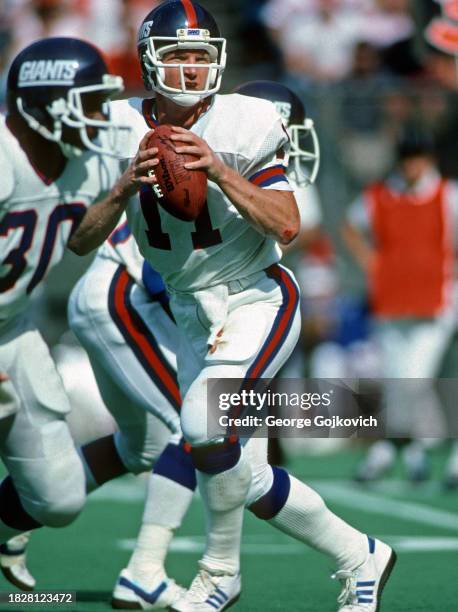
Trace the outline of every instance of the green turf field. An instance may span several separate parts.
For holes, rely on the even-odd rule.
[[[444,456],[443,450],[433,453],[435,479],[423,486],[414,488],[403,481],[398,472],[384,482],[366,489],[352,484],[348,477],[360,454],[361,450],[350,450],[323,457],[296,458],[287,465],[291,471],[314,486],[326,499],[329,506],[360,529],[382,537],[398,550],[398,564],[386,588],[382,609],[386,612],[410,611],[449,612],[457,610],[458,570],[458,493],[443,493],[439,482]],[[127,560],[141,517],[144,480],[128,477],[107,486],[91,498],[83,514],[71,527],[61,530],[44,529],[36,533],[30,548],[29,564],[38,580],[38,590],[74,590],[77,595],[77,604],[68,610],[93,611],[109,610],[111,588],[119,570]],[[334,569],[326,558],[285,536],[247,513],[245,525],[242,562],[244,585],[241,600],[232,610],[254,611],[299,610],[311,612],[335,611],[338,586],[328,578]],[[188,584],[196,571],[196,563],[203,546],[201,504],[196,498],[184,525],[177,535],[168,563],[169,573],[183,584]],[[37,610],[46,608],[5,606],[1,610]],[[1,590],[11,590],[2,577]]]

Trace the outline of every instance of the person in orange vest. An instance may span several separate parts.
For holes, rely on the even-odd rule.
[[[429,476],[429,466],[425,450],[431,443],[431,439],[444,435],[444,420],[441,406],[432,380],[437,373],[456,326],[453,308],[455,237],[458,226],[458,184],[442,177],[437,167],[433,140],[420,129],[409,127],[398,144],[396,168],[385,180],[371,184],[350,208],[343,226],[343,238],[356,262],[365,272],[375,334],[380,347],[382,386],[388,438],[373,444],[356,472],[356,479],[363,482],[375,480],[385,474],[394,465],[396,446],[390,438],[408,438],[414,440],[403,448],[403,457],[408,478],[416,483]],[[456,475],[449,473],[446,480],[458,482],[458,469]],[[448,471],[453,471],[454,463],[451,458]]]

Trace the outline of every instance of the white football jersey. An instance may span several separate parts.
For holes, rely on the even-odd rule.
[[[138,284],[143,285],[143,268],[144,260],[130,230],[125,212],[123,214],[117,226],[108,239],[99,249],[97,253],[97,257],[106,258],[125,266],[129,274]],[[294,190],[295,197],[297,202],[301,221],[301,228],[306,229],[318,226],[321,221],[321,215],[319,203],[319,197],[315,186],[300,187],[296,185],[292,177],[287,176],[289,181]]]
[[[128,224],[126,215],[124,212],[117,226],[109,237],[99,249],[97,253],[97,257],[106,258],[125,266],[128,273],[139,285],[143,284],[142,273],[144,259],[139,250]]]
[[[60,176],[52,181],[40,175],[32,165],[15,137],[6,126],[5,119],[0,117],[0,166],[1,170],[0,195],[0,319],[7,319],[24,309],[33,290],[43,279],[52,267],[60,261],[69,238],[84,214],[88,206],[107,195],[120,173],[120,161],[106,156],[102,157],[86,151],[80,158],[68,160]]]
[[[246,221],[214,182],[209,181],[207,203],[197,222],[186,222],[173,217],[157,204],[150,187],[142,189],[139,196],[131,199],[127,209],[128,222],[143,256],[163,277],[168,286],[177,290],[192,291],[245,277],[266,268],[280,259],[281,251],[273,238],[264,236]],[[289,141],[280,117],[271,102],[236,94],[215,96],[210,107],[190,129],[203,138],[222,160],[241,175],[262,188],[292,191],[284,171]],[[134,98],[112,103],[115,120],[132,126],[131,144],[126,147],[126,157],[133,157],[144,134],[156,124],[152,113],[153,101]]]

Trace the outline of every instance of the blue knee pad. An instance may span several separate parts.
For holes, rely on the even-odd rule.
[[[192,461],[196,469],[207,474],[217,474],[229,470],[237,464],[241,455],[241,448],[238,440],[227,439],[223,441],[203,446],[193,447],[191,450]]]
[[[267,520],[274,518],[284,506],[288,498],[291,484],[288,472],[281,468],[272,466],[273,478],[271,489],[247,508],[260,519]]]
[[[154,467],[153,473],[169,479],[193,491],[195,490],[197,484],[195,470],[190,452],[186,448],[183,438],[178,445],[170,443],[164,449]]]

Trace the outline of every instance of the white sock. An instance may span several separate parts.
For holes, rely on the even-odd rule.
[[[206,548],[203,558],[198,564],[211,573],[223,573],[234,574],[238,573],[240,566],[240,546],[242,530],[245,500],[251,481],[251,469],[242,452],[241,456],[237,464],[230,469],[220,473],[212,475],[197,471],[197,478],[205,509],[207,538]]]
[[[138,580],[143,576],[149,578],[158,572],[163,574],[165,560],[175,529],[180,526],[192,500],[193,491],[166,477],[153,473],[149,477],[146,501],[140,530],[134,551],[129,561],[128,567]]]
[[[370,445],[365,462],[367,467],[376,469],[382,471],[384,471],[390,467],[394,463],[396,456],[396,449],[393,443],[389,440],[379,440]]]
[[[354,569],[366,560],[367,553],[367,540],[366,536],[346,523],[327,508],[322,498],[312,489],[294,477],[290,475],[291,486],[289,495],[285,505],[275,517],[269,521],[272,525],[291,536],[326,554],[334,559],[337,569]]]
[[[159,574],[161,580],[165,572],[164,567],[164,563],[170,543],[173,537],[173,529],[155,524],[142,523],[137,539],[134,551],[128,563],[128,568],[133,576],[142,584],[152,587],[151,581],[154,582],[156,575]]]

